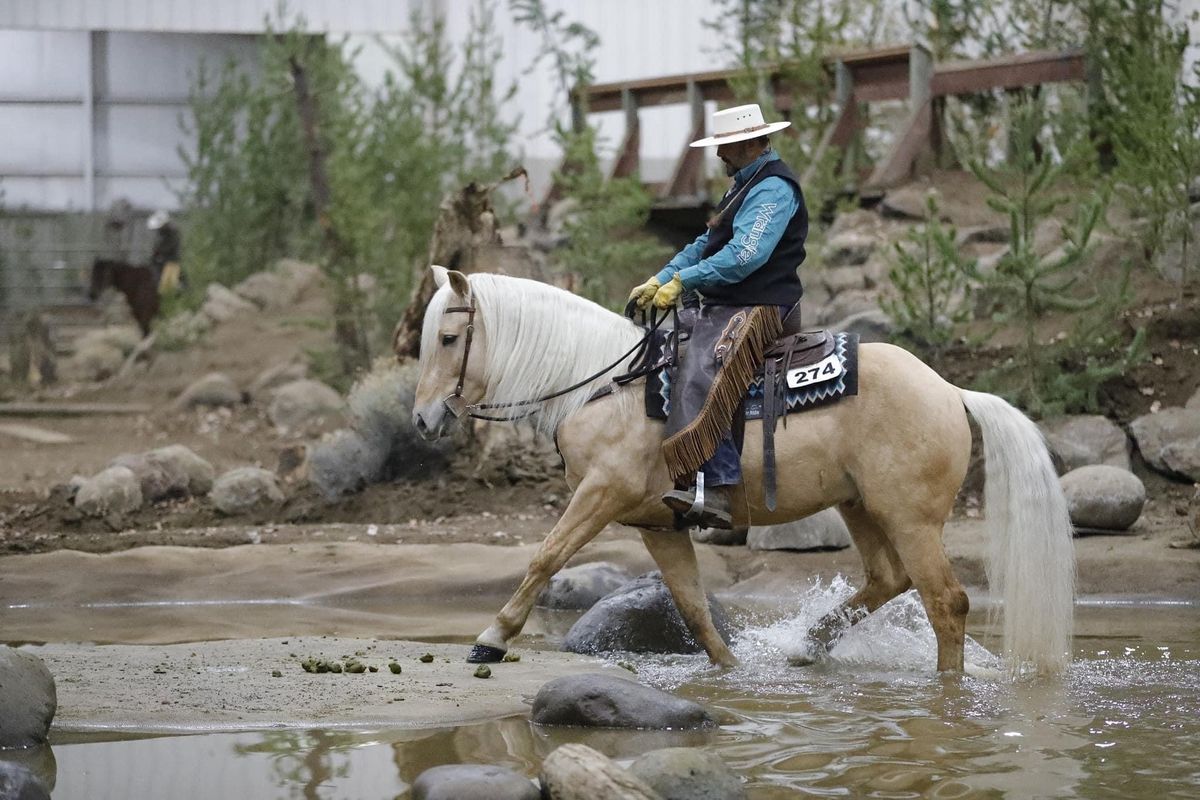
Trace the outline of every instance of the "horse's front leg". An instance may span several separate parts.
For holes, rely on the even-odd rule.
[[[540,592],[551,578],[575,553],[627,507],[629,503],[613,485],[594,474],[584,477],[564,513],[538,548],[518,589],[497,615],[494,623],[478,636],[468,659],[472,663],[500,662],[508,648],[508,644],[523,628]]]

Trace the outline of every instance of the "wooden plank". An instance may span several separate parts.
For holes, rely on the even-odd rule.
[[[638,172],[640,161],[640,123],[638,115],[638,105],[632,91],[626,89],[622,94],[622,107],[624,111],[626,127],[624,139],[617,158],[614,163],[610,178],[618,178],[627,177]]]
[[[697,84],[693,83],[688,86],[689,103],[691,114],[691,129],[688,140],[684,143],[682,152],[673,170],[670,180],[665,184],[660,197],[700,195],[703,187],[704,148],[691,148],[690,143],[704,137],[706,132],[706,122],[704,112],[705,99]]]
[[[152,406],[145,404],[68,403],[56,404],[13,402],[15,403],[0,403],[0,416],[10,417],[19,416],[38,416],[61,417],[74,416],[146,414],[152,410]]]
[[[34,426],[14,423],[2,423],[0,427],[0,434],[25,441],[41,444],[67,444],[77,442],[75,438],[58,432]]]
[[[1040,51],[984,61],[971,61],[949,62],[936,67],[931,83],[934,96],[970,94],[996,89],[1008,89],[1047,83],[1084,81],[1086,77],[1086,59],[1081,51]]]

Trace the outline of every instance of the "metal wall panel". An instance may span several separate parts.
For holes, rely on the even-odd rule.
[[[81,96],[81,81],[87,73],[86,52],[86,33],[75,32],[23,31],[0,31],[0,101],[11,99],[64,99],[79,100]]]

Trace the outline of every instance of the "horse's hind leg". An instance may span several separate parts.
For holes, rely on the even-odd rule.
[[[736,659],[714,626],[700,578],[694,547],[689,532],[661,532],[641,530],[642,540],[662,572],[664,580],[679,611],[690,631],[708,654],[711,661],[722,666],[732,666],[736,664]]]
[[[963,670],[966,620],[970,600],[953,573],[942,543],[943,523],[926,522],[900,527],[889,525],[890,537],[906,569],[917,589],[936,637],[938,646],[937,671]]]
[[[854,543],[863,561],[865,583],[862,588],[843,603],[823,616],[807,632],[808,652],[795,655],[789,660],[796,665],[804,665],[812,662],[815,656],[831,649],[851,626],[911,587],[911,583],[898,554],[880,525],[867,511],[860,500],[839,505],[839,511],[846,523]]]

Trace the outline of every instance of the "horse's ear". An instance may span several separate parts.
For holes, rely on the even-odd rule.
[[[441,287],[445,286],[448,281],[448,270],[442,266],[434,264],[430,268],[434,274],[435,286],[440,289]]]
[[[452,289],[456,295],[464,299],[468,299],[469,295],[469,284],[466,275],[456,270],[448,271],[448,278]]]

